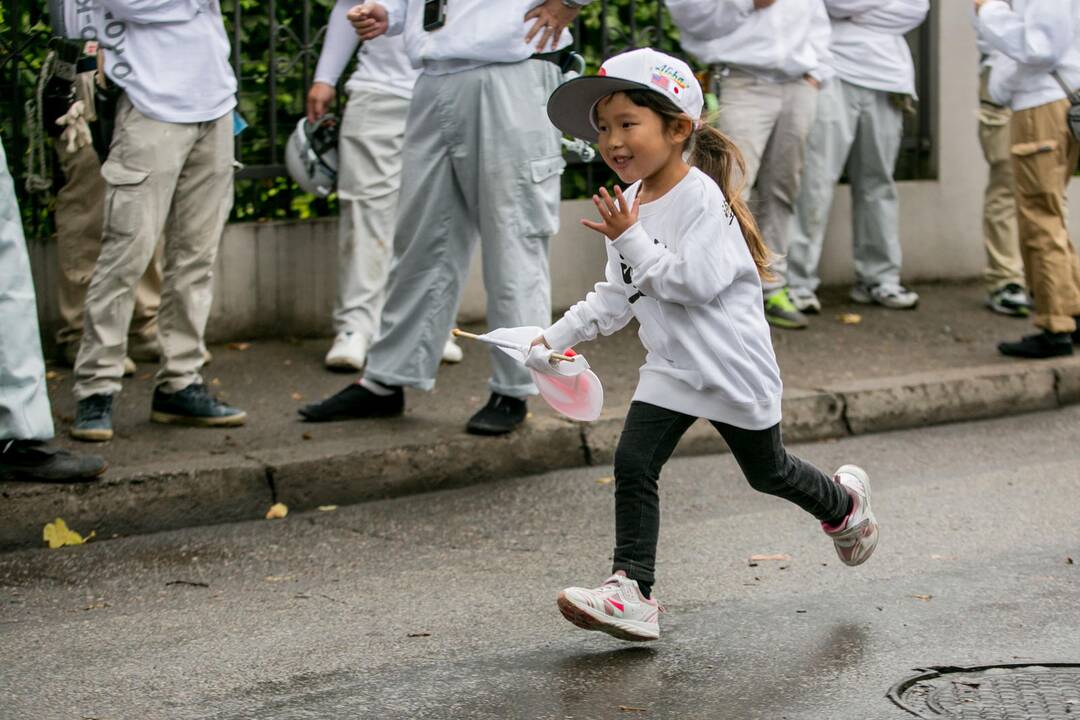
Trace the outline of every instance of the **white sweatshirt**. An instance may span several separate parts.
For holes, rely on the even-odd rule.
[[[929,10],[929,0],[825,0],[828,13],[832,21],[832,37],[830,45],[832,64],[838,77],[851,84],[875,90],[916,96],[913,59],[904,34],[922,24]]]
[[[539,42],[539,33],[531,45],[525,43],[525,37],[534,21],[525,22],[525,15],[544,0],[447,0],[446,24],[441,28],[433,31],[422,30],[424,0],[373,0],[387,8],[390,18],[389,36],[404,33],[406,48],[414,66],[431,75],[444,75],[496,63],[520,62],[541,51],[533,45]],[[559,49],[572,43],[571,32],[564,30],[559,42]],[[551,51],[550,45],[545,45],[543,52]],[[592,0],[581,0],[585,5]]]
[[[638,223],[607,245],[606,279],[543,334],[549,346],[558,350],[620,330],[634,317],[639,321],[639,337],[647,351],[634,399],[687,414],[754,430],[772,427],[780,421],[782,385],[762,304],[760,279],[740,228],[719,186],[700,170],[694,168],[665,196],[640,206]],[[632,203],[641,182],[627,189],[626,198]]]
[[[704,63],[729,65],[773,81],[782,82],[797,79],[807,74],[824,83],[833,75],[829,55],[830,22],[822,0],[779,0],[765,9],[755,11],[753,0],[667,0],[666,5],[681,34],[681,43],[686,50]]]
[[[65,4],[65,23],[72,36],[84,40],[97,39],[105,51],[105,74],[124,90],[134,107],[146,116],[163,122],[188,123],[216,120],[235,108],[236,81],[230,62],[230,45],[224,26],[218,0],[87,0]]]
[[[978,11],[977,28],[981,40],[1004,56],[994,59],[989,86],[990,94],[994,101],[1018,111],[1063,99],[1066,94],[1050,74],[1055,68],[1072,88],[1080,87],[1080,0],[1013,0],[1011,8],[1005,0],[990,0]]]
[[[403,38],[383,36],[361,44],[355,30],[346,17],[349,9],[356,5],[356,0],[337,0],[330,16],[325,39],[313,80],[335,86],[353,54],[356,53],[357,64],[345,87],[349,93],[361,88],[392,94],[405,99],[410,99],[419,71],[413,67],[405,48]]]

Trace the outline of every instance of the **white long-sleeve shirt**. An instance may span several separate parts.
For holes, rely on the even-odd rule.
[[[769,428],[780,422],[782,385],[762,304],[760,278],[740,229],[719,186],[699,169],[692,168],[685,178],[661,198],[639,206],[639,222],[607,245],[606,279],[543,334],[549,346],[558,350],[620,330],[635,316],[639,323],[639,336],[647,351],[634,399],[672,410],[753,430]],[[632,203],[641,182],[628,188],[625,198]]]
[[[432,31],[423,30],[423,0],[372,0],[384,5],[390,16],[389,36],[404,33],[406,47],[413,65],[432,75],[450,74],[489,64],[520,62],[541,51],[536,45],[541,31],[530,46],[524,39],[534,21],[525,22],[525,15],[544,0],[447,0],[446,23],[442,28]],[[558,48],[566,47],[573,42],[569,31],[564,30]],[[550,51],[550,45],[546,45],[542,51]]]
[[[1056,69],[1071,87],[1080,87],[1080,0],[1013,0],[1012,6],[1002,0],[990,0],[979,11],[976,24],[980,39],[1003,56],[994,58],[989,90],[993,101],[1019,111],[1059,100],[1065,97],[1065,93],[1050,73]]]
[[[399,36],[391,37],[383,36],[361,44],[355,30],[346,17],[349,9],[356,5],[356,0],[337,0],[330,16],[325,38],[314,77],[315,81],[334,86],[355,52],[357,64],[346,85],[347,92],[362,88],[410,99],[419,71],[413,67],[406,51],[403,38]]]
[[[765,9],[755,10],[753,0],[667,0],[666,5],[680,31],[682,46],[703,63],[729,65],[778,82],[796,79],[808,74],[824,83],[834,74],[830,62],[829,44],[831,31],[828,15],[822,0],[779,0]]]
[[[230,62],[230,44],[224,26],[218,0],[90,0],[65,4],[65,24],[72,36],[84,40],[97,39],[105,51],[105,74],[124,90],[134,107],[147,116],[164,122],[187,123],[210,121],[224,116],[235,107],[236,80]]]
[[[909,47],[904,37],[906,33],[922,24],[929,10],[929,0],[825,0],[828,13],[832,21],[832,36],[830,46],[833,67],[838,77],[851,84],[880,91],[907,94],[915,97],[914,65]]]

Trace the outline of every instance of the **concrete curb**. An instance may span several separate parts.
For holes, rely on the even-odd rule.
[[[285,502],[293,512],[328,504],[349,504],[573,467],[611,464],[624,416],[621,408],[588,425],[536,416],[525,429],[503,439],[459,435],[448,440],[435,434],[387,446],[359,449],[351,442],[333,441],[253,453],[217,455],[179,469],[129,468],[88,485],[7,484],[0,496],[0,549],[40,546],[43,524],[59,516],[81,532],[96,531],[98,538],[260,518],[273,502]],[[1025,413],[1080,403],[1080,357],[1060,360],[978,367],[842,383],[815,390],[787,389],[784,399],[784,431],[787,442],[801,442]],[[721,452],[727,449],[708,424],[700,421],[687,434],[677,451],[681,456]]]

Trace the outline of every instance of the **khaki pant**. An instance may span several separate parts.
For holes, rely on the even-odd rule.
[[[1026,284],[1017,230],[1016,207],[1014,196],[1010,133],[1009,126],[1011,110],[992,104],[987,91],[988,67],[981,75],[980,83],[979,138],[983,153],[989,168],[989,178],[984,194],[983,217],[983,234],[987,263],[983,276],[987,291],[992,293],[1011,283],[1022,286]]]
[[[762,284],[766,291],[785,286],[787,282],[787,254],[795,202],[799,192],[807,139],[816,114],[818,91],[803,79],[777,83],[737,70],[730,70],[728,75],[719,75],[715,89],[720,105],[715,127],[733,140],[743,154],[746,164],[746,184],[743,196],[750,201],[765,241],[774,255],[772,267],[777,279]]]
[[[55,211],[58,257],[60,271],[57,289],[60,313],[63,325],[55,337],[59,345],[78,344],[82,335],[86,294],[101,247],[105,189],[98,156],[90,145],[69,153],[60,140],[55,145],[58,158],[66,180],[57,195]],[[157,316],[161,290],[161,246],[159,242],[153,260],[136,286],[134,308],[128,344],[154,347],[157,343]]]
[[[1073,332],[1076,328],[1074,317],[1080,315],[1080,263],[1068,233],[1066,221],[1066,188],[1080,156],[1080,146],[1070,133],[1066,119],[1069,101],[1063,100],[1015,112],[1011,118],[1012,162],[1014,174],[1019,234],[1025,273],[1036,309],[1034,325],[1050,332]]]
[[[74,395],[80,400],[94,394],[119,393],[128,331],[135,300],[135,287],[151,263],[159,239],[164,231],[164,277],[158,321],[163,363],[155,381],[165,392],[176,392],[200,380],[199,371],[203,363],[203,336],[212,301],[212,272],[224,225],[233,202],[233,142],[231,113],[213,121],[181,124],[157,121],[142,114],[123,96],[117,107],[116,129],[107,162],[101,168],[106,184],[102,247],[87,295],[84,335],[76,363]]]

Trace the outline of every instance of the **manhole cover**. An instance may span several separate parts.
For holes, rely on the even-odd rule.
[[[963,720],[1080,720],[1080,664],[1047,663],[1043,664],[1014,664],[994,666],[928,668],[919,674],[902,681],[889,690],[888,697],[899,706],[923,719],[952,718]]]

